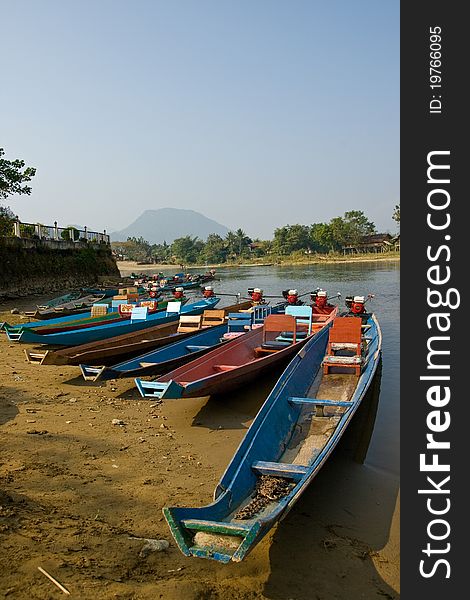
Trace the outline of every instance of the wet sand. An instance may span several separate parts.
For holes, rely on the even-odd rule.
[[[350,460],[351,433],[284,521],[240,564],[222,565],[216,562],[184,557],[174,543],[161,513],[162,506],[210,503],[217,482],[277,375],[259,381],[256,390],[228,395],[223,398],[202,398],[158,403],[141,399],[130,379],[91,384],[82,379],[78,367],[29,365],[24,356],[23,345],[13,344],[0,335],[0,590],[7,599],[56,598],[64,596],[36,567],[41,566],[69,590],[72,598],[202,600],[206,599],[347,600],[399,597],[398,486],[397,477]],[[10,314],[11,307],[25,308],[42,298],[24,299],[0,304],[0,321],[19,322],[19,317]],[[139,557],[145,538],[166,539],[170,544],[168,550]],[[121,419],[125,425],[112,425],[112,419]]]

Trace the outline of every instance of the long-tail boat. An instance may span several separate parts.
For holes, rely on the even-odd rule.
[[[302,347],[310,337],[323,328],[329,326],[337,313],[337,307],[331,307],[329,314],[312,313],[312,306],[291,306],[286,308],[286,314],[271,314],[266,318],[262,327],[253,330],[215,349],[201,357],[160,377],[155,381],[147,381],[137,378],[136,384],[142,397],[172,398],[193,397],[217,394],[234,389],[252,380],[265,371],[285,362]]]
[[[103,295],[99,296],[90,294],[88,295],[81,296],[73,300],[66,301],[58,304],[52,307],[39,306],[34,310],[24,312],[22,316],[29,318],[41,320],[50,320],[62,316],[75,315],[90,309],[95,304],[103,301],[105,297]]]
[[[200,508],[186,507],[163,508],[163,512],[172,533],[181,551],[187,556],[213,559],[224,563],[241,561],[278,521],[286,515],[315,477],[337,444],[360,404],[375,374],[381,355],[381,334],[379,325],[374,315],[338,317],[331,328],[322,330],[299,351],[283,373],[254,420],[216,488],[213,503]]]
[[[40,351],[35,349],[25,350],[27,359],[32,363],[66,365],[77,365],[81,364],[102,365],[111,364],[117,360],[128,359],[139,355],[151,349],[157,348],[187,336],[191,336],[192,332],[177,334],[179,316],[202,315],[204,311],[212,309],[215,303],[211,301],[207,302],[202,300],[184,305],[179,314],[175,314],[175,318],[162,324],[158,324],[146,329],[128,332],[120,335],[111,336],[101,340],[61,349]],[[233,312],[239,310],[248,310],[251,306],[251,302],[247,302],[236,304],[223,308],[225,312]]]
[[[89,312],[85,313],[85,318],[80,314],[71,319],[66,317],[56,320],[49,320],[45,322],[33,322],[14,325],[4,324],[5,331],[10,334],[15,333],[19,333],[25,329],[38,334],[45,335],[77,330],[112,323],[118,322],[132,318],[132,311],[134,307],[142,306],[146,306],[150,314],[166,310],[168,303],[171,299],[159,300],[152,300],[143,301],[135,304],[122,304],[117,307],[110,309],[107,304],[95,304]],[[188,299],[182,296],[178,301],[182,304],[186,303]],[[10,335],[9,339],[15,340]]]
[[[261,324],[266,316],[271,313],[272,308],[266,306],[254,307],[252,311],[245,311],[241,308],[244,304],[235,306],[240,312],[229,310],[204,311],[203,316],[187,317],[188,321],[181,323],[184,316],[180,319],[180,326],[175,334],[160,339],[161,345],[151,351],[110,366],[91,366],[80,363],[80,368],[84,379],[93,381],[126,377],[139,377],[149,375],[163,374],[200,356],[225,343],[229,340]],[[210,313],[217,313],[218,318],[214,318]]]
[[[178,319],[178,314],[167,310],[149,314],[145,311],[138,315],[133,315],[129,318],[123,318],[116,322],[95,325],[95,326],[52,333],[43,333],[29,329],[24,329],[18,332],[10,332],[7,328],[6,333],[9,340],[24,343],[34,343],[63,346],[72,346],[105,339],[121,334],[144,330],[158,324],[168,323]],[[206,309],[216,305],[219,299],[215,297],[201,299],[192,306],[195,308]]]

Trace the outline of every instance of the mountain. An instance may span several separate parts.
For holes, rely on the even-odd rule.
[[[150,243],[171,243],[177,238],[189,235],[205,240],[209,234],[214,233],[224,236],[228,233],[229,229],[213,220],[206,217],[198,212],[191,210],[168,208],[164,208],[156,210],[146,210],[131,224],[127,227],[111,234],[111,241],[126,241],[128,237],[142,237]]]

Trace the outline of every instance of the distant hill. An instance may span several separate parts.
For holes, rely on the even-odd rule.
[[[147,210],[131,224],[127,227],[111,234],[111,241],[126,241],[128,237],[142,237],[150,243],[172,243],[174,239],[188,235],[205,240],[209,234],[214,233],[225,236],[230,229],[206,217],[198,212],[191,210],[168,208],[154,210]]]

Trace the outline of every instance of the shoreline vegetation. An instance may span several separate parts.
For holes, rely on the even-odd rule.
[[[251,260],[243,259],[238,262],[210,263],[185,265],[185,269],[197,269],[201,270],[213,268],[217,269],[224,268],[261,267],[272,266],[303,266],[319,264],[352,263],[375,262],[400,262],[400,252],[387,252],[385,253],[368,253],[349,255],[321,255],[309,256],[304,258],[294,257],[286,257],[282,259],[270,260],[263,260],[255,258]],[[160,263],[138,264],[138,262],[129,260],[121,261],[116,261],[118,268],[123,276],[123,271],[128,272],[137,272],[142,270],[157,269],[169,269],[180,268],[182,264],[170,263]]]
[[[327,223],[322,223],[285,225],[274,230],[272,239],[251,238],[241,229],[228,232],[225,237],[212,233],[204,240],[188,235],[175,239],[170,243],[152,243],[142,237],[130,237],[125,241],[111,241],[113,253],[118,261],[135,261],[142,264],[152,264],[198,266],[205,265],[212,266],[250,264],[307,264],[323,261],[336,261],[359,256],[371,253],[392,255],[399,252],[399,234],[378,233],[375,224],[361,211],[348,211],[341,217],[335,217]],[[399,226],[399,211],[397,206],[393,217]],[[162,232],[158,232],[161,240]]]

